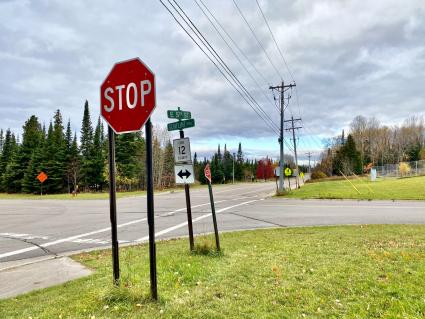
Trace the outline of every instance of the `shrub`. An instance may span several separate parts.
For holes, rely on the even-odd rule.
[[[319,179],[326,178],[327,176],[324,172],[320,171],[313,171],[311,175],[311,179]]]
[[[401,162],[399,165],[399,171],[401,176],[405,176],[409,174],[411,170],[411,168],[409,164],[405,162]]]

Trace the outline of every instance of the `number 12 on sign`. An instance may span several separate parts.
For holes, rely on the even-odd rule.
[[[174,158],[176,163],[191,163],[192,159],[191,157],[190,142],[189,138],[179,138],[181,139],[177,139],[173,140]]]

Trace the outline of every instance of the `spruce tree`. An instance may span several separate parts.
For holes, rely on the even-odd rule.
[[[91,175],[91,181],[95,186],[95,190],[103,190],[105,164],[103,150],[103,141],[101,121],[100,116],[97,123],[93,140],[93,147],[90,155]]]
[[[1,155],[3,147],[4,141],[4,134],[3,129],[0,129],[0,155]]]
[[[239,141],[237,156],[236,154],[235,165],[235,178],[236,180],[241,181],[243,178],[243,168],[244,164],[241,144]]]
[[[32,170],[33,166],[34,154],[39,151],[43,140],[43,134],[42,130],[41,125],[38,121],[37,117],[33,115],[25,124],[23,127],[23,131],[22,142],[19,153],[18,157],[19,169],[19,174],[15,177],[20,180],[21,184],[21,190],[25,192],[30,193],[34,191],[34,181],[38,174]]]
[[[81,156],[82,154],[81,161],[81,171],[83,186],[85,187],[89,187],[91,183],[92,172],[91,171],[91,157],[93,146],[93,130],[91,121],[89,107],[87,99],[84,106],[84,111],[81,129],[80,146]]]
[[[16,147],[12,132],[8,128],[6,131],[2,152],[0,158],[0,187],[2,191],[5,191],[4,185],[5,185],[3,181],[7,166],[11,160],[12,157]]]
[[[76,133],[75,133],[68,155],[69,157],[67,169],[72,191],[76,192],[78,188],[78,184],[80,176],[81,162],[81,157],[79,153],[77,142],[77,138]]]
[[[224,178],[225,182],[231,182],[233,178],[233,157],[227,149],[227,145],[225,144],[223,157],[222,162],[222,167],[224,175]]]
[[[8,132],[6,132],[6,136],[5,143],[2,155],[2,165],[4,165],[2,168],[2,178],[1,182],[2,186],[2,190],[11,193],[16,192],[20,190],[20,181],[16,180],[19,168],[18,157],[19,146],[16,141],[15,135],[9,131],[9,140],[8,137]]]

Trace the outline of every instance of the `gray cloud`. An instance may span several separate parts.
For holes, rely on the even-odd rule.
[[[32,114],[36,114],[41,121],[48,122],[56,108],[61,108],[66,119],[70,117],[75,129],[79,128],[84,100],[88,98],[94,116],[98,116],[99,86],[115,62],[138,56],[156,72],[158,104],[153,120],[163,125],[168,122],[165,110],[178,106],[192,111],[198,126],[190,131],[193,141],[199,140],[198,147],[206,152],[214,148],[207,141],[214,143],[225,140],[235,145],[241,139],[259,140],[267,137],[275,141],[276,137],[232,88],[179,28],[158,1],[76,1],[43,1],[0,1],[0,127],[19,131],[22,124]],[[340,1],[261,1],[260,2],[297,82],[300,109],[293,91],[289,114],[301,115],[308,132],[304,131],[302,135],[315,135],[315,139],[304,137],[305,150],[317,148],[317,140],[338,133],[357,114],[375,116],[383,122],[397,123],[414,114],[424,116],[425,84],[425,3],[421,1],[382,0],[364,3],[352,0]],[[245,85],[276,122],[278,118],[275,108],[263,94],[270,94],[268,84],[278,84],[280,80],[238,14],[231,1],[216,1],[204,0],[257,68],[267,79],[267,84],[247,65],[262,86],[261,93],[191,0],[179,1]],[[271,40],[254,0],[237,1],[269,54],[289,83],[290,78]],[[277,154],[277,143],[266,153]]]

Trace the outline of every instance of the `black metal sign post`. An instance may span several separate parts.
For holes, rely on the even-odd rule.
[[[152,125],[150,117],[145,124],[146,146],[147,185],[147,214],[149,230],[149,245],[150,267],[150,275],[151,291],[151,295],[154,300],[158,300],[157,285],[157,279],[156,256],[155,231],[154,220],[154,198],[153,175],[152,152]]]
[[[119,265],[119,251],[117,235],[116,195],[115,167],[115,134],[111,127],[108,125],[109,156],[109,178],[110,184],[109,186],[110,212],[111,229],[112,245],[113,272],[114,282],[115,285],[119,285],[119,278],[120,274]]]
[[[211,205],[212,214],[214,229],[215,234],[216,246],[217,251],[220,251],[220,246],[218,229],[217,224],[215,209],[214,200],[213,195],[211,182],[208,182],[209,193]]]
[[[189,238],[190,250],[193,251],[194,249],[194,241],[193,232],[192,215],[191,210],[190,191],[190,187],[189,183],[184,185],[185,191],[186,202],[187,210],[187,214],[188,226]],[[184,131],[180,129],[179,134],[180,132],[180,138],[184,138]]]

